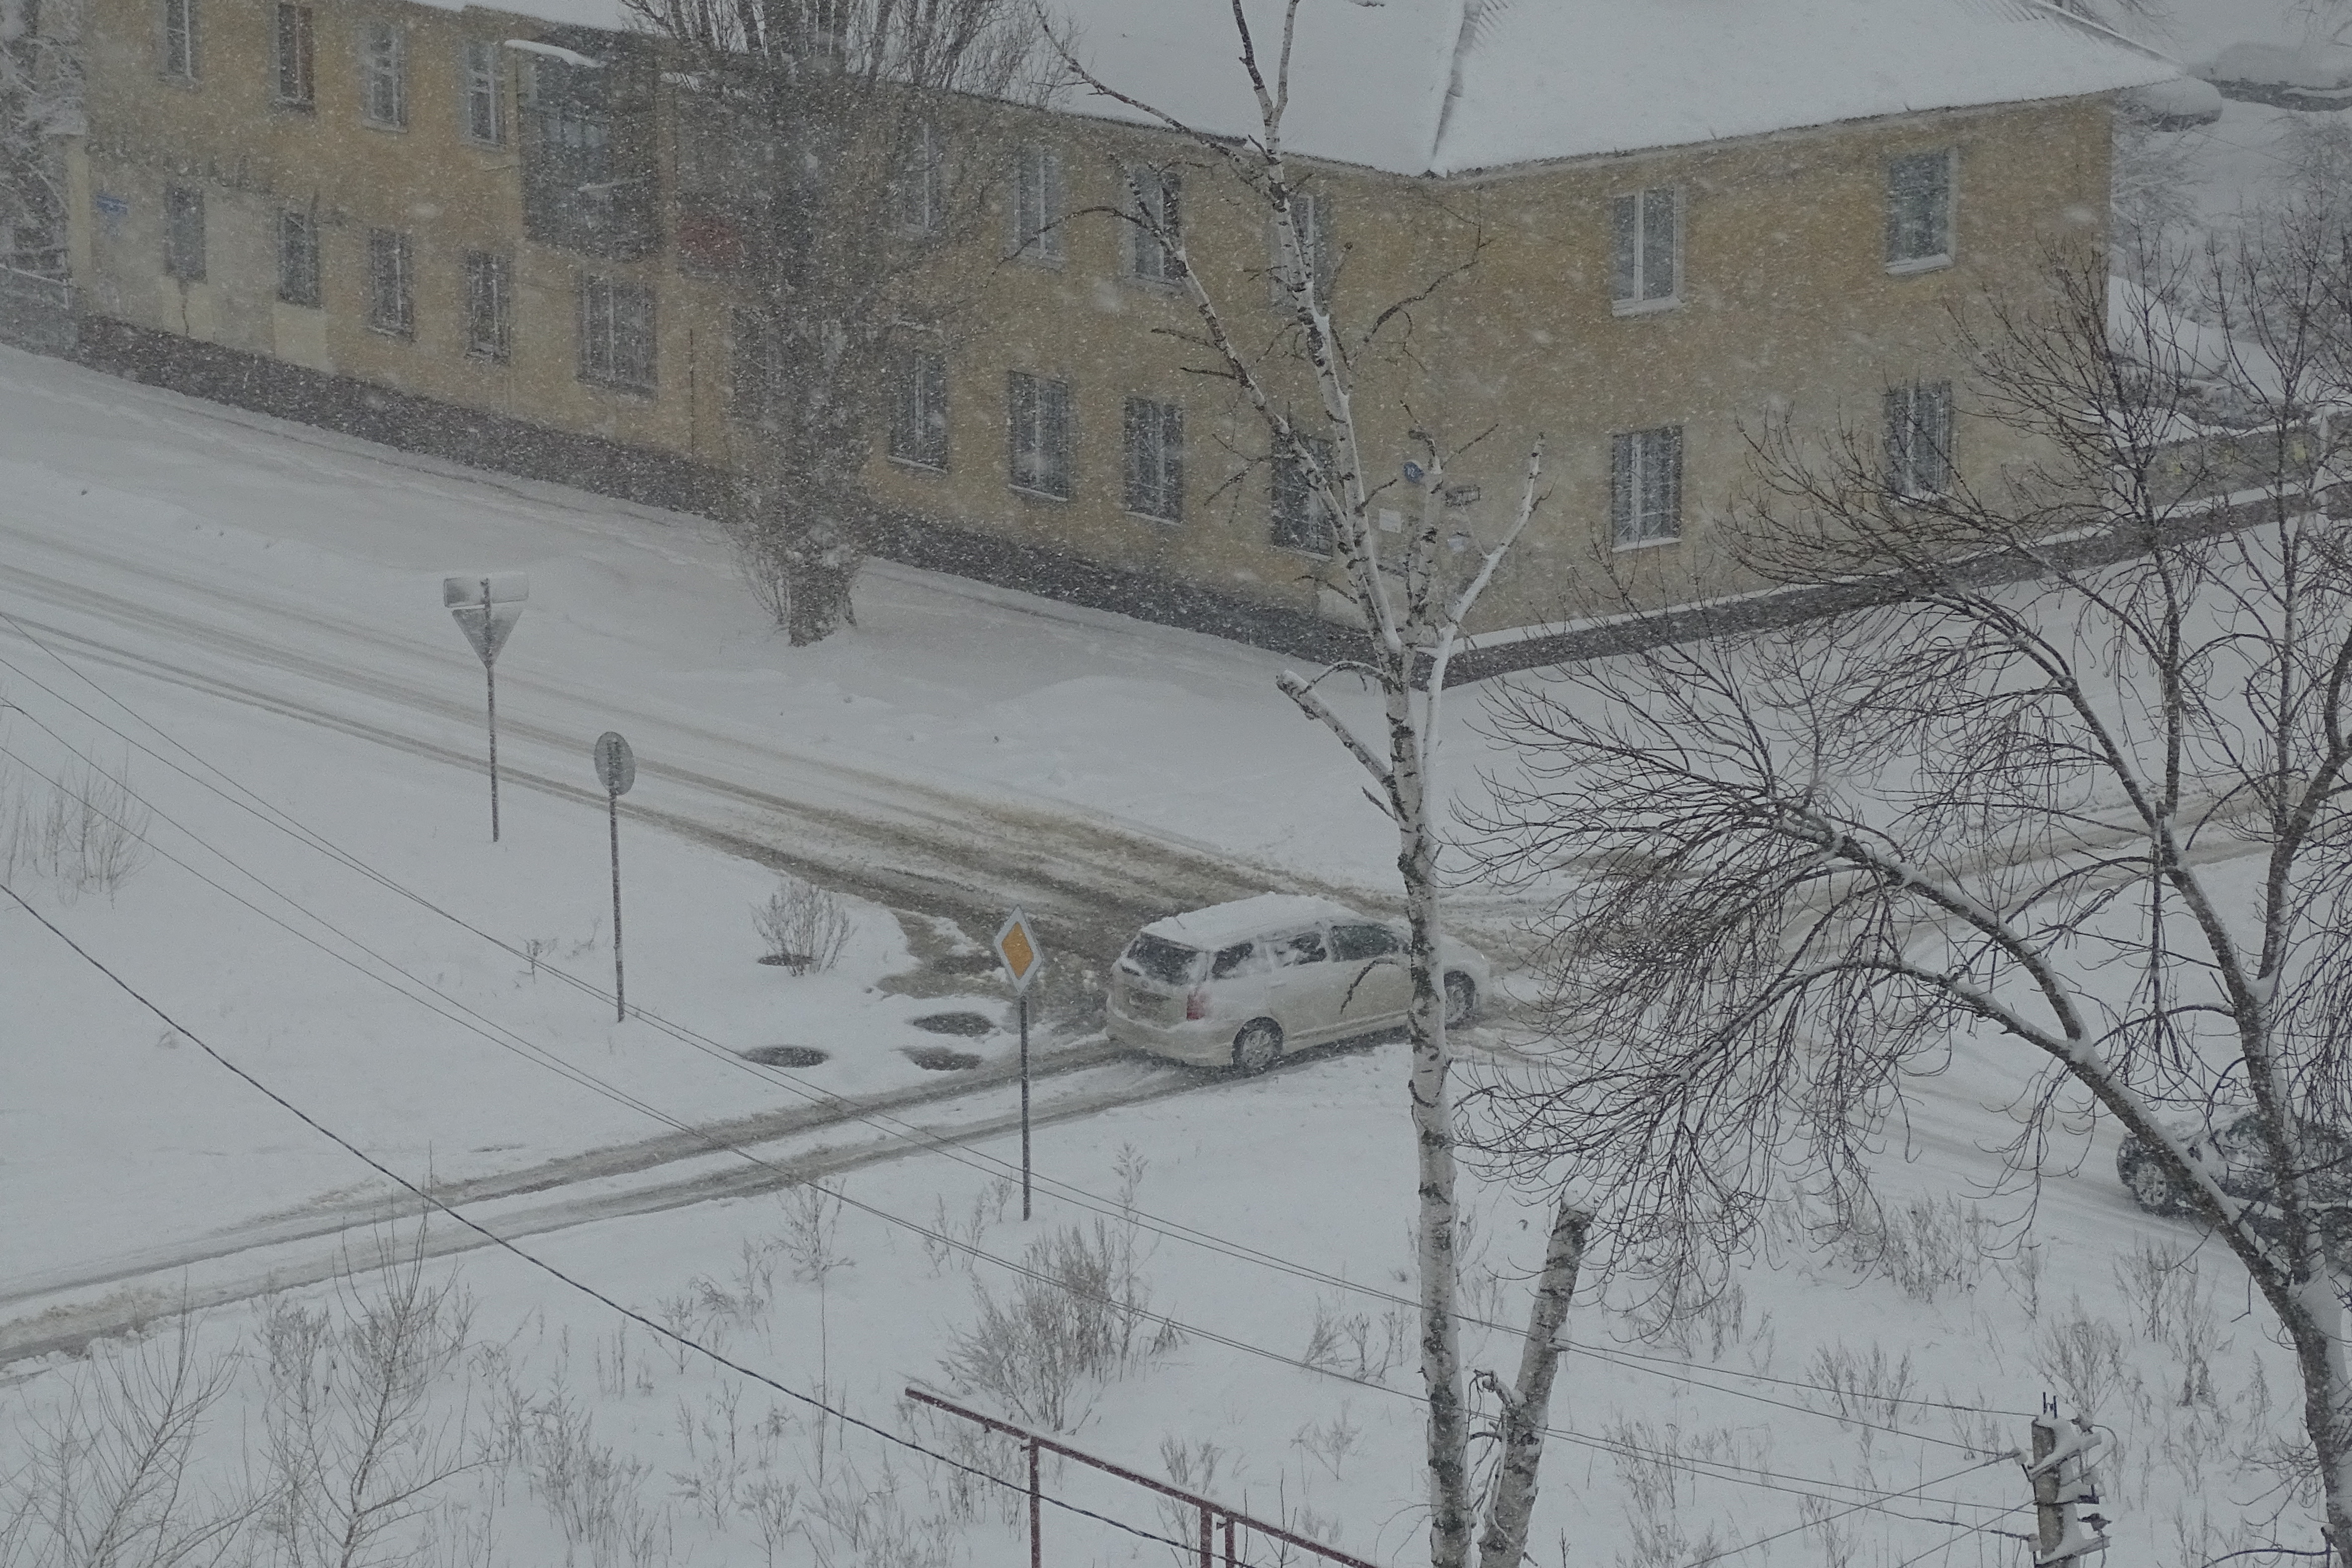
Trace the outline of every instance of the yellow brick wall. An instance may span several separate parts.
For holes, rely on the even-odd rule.
[[[1823,429],[1843,420],[1874,441],[1887,384],[1955,377],[1948,311],[1992,289],[2032,289],[2047,246],[2100,239],[2109,181],[2106,105],[2088,99],[1922,115],[1440,183],[1319,168],[1342,261],[1336,308],[1349,331],[1475,256],[1475,266],[1393,319],[1360,359],[1359,406],[1381,481],[1414,453],[1410,427],[1478,444],[1449,476],[1481,491],[1451,526],[1489,538],[1506,520],[1527,447],[1541,431],[1549,447],[1544,511],[1487,601],[1486,625],[1515,624],[1589,608],[1612,571],[1653,599],[1743,587],[1723,565],[1715,522],[1747,484],[1748,434],[1776,415]],[[728,423],[729,318],[723,285],[679,273],[663,254],[628,264],[591,261],[524,242],[511,68],[505,146],[478,148],[462,134],[462,41],[537,37],[542,26],[477,8],[456,12],[390,0],[319,0],[315,110],[276,105],[270,4],[203,0],[199,82],[191,89],[162,78],[158,0],[91,0],[89,108],[75,252],[93,308],[121,319],[572,432],[662,448],[724,466],[747,435]],[[885,502],[989,535],[1196,583],[1262,603],[1315,610],[1323,564],[1271,544],[1264,432],[1229,385],[1188,372],[1214,363],[1173,336],[1200,327],[1181,292],[1125,277],[1123,228],[1121,164],[1131,158],[1183,166],[1185,233],[1194,263],[1244,342],[1273,336],[1265,216],[1212,156],[1164,133],[966,102],[940,106],[942,123],[967,146],[1050,141],[1062,153],[1070,217],[1057,265],[1008,260],[1009,188],[996,181],[987,223],[943,256],[930,283],[950,367],[950,462],[943,475],[889,462],[878,432],[870,484]],[[590,385],[577,375],[576,287],[586,271],[652,285],[657,296],[659,388],[647,395]],[[1610,548],[1609,435],[1675,423],[1685,430],[1684,539],[1636,552]],[[1684,198],[1682,296],[1673,309],[1621,317],[1610,306],[1610,201],[1633,189],[1675,186]],[[1023,496],[1006,483],[1005,374],[1015,369],[1069,381],[1076,392],[1075,495],[1066,502]],[[1951,267],[1898,276],[1884,261],[1887,159],[1945,147],[1956,153],[1956,246]],[[1129,395],[1186,408],[1188,494],[1181,524],[1138,517],[1123,510],[1122,410]],[[511,253],[517,279],[512,363],[493,365],[464,354],[463,252],[473,247]],[[413,236],[415,335],[392,339],[365,326],[365,232],[373,226]],[[397,132],[362,123],[357,33],[372,18],[406,29],[408,120]],[[276,301],[275,212],[313,204],[322,221],[322,308]],[[176,179],[207,190],[208,279],[185,286],[163,276],[162,189]],[[1995,434],[1964,419],[1955,445],[1963,466],[1981,479],[2007,455]],[[1297,364],[1266,365],[1276,394],[1311,404],[1314,390]]]

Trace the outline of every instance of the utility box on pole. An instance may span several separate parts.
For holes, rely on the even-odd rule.
[[[2107,1521],[2096,1511],[2084,1512],[2086,1504],[2095,1510],[2099,1503],[2092,1461],[2104,1444],[2086,1421],[2060,1422],[2053,1407],[2031,1424],[2031,1456],[2024,1466],[2038,1512],[2034,1560],[2037,1568],[2062,1568],[2105,1550],[2109,1543],[2103,1531]]]

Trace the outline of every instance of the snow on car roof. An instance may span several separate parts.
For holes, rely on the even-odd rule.
[[[1266,894],[1162,918],[1142,928],[1146,934],[1204,950],[1270,932],[1281,927],[1323,920],[1364,918],[1360,913],[1330,900],[1311,895]]]

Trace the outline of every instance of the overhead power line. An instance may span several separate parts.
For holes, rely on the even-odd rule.
[[[302,905],[146,800],[121,779],[114,780],[125,792],[206,851],[304,915],[446,1005],[437,1007],[430,1000],[403,988],[237,894],[140,834],[141,840],[216,890],[299,937],[451,1021],[536,1064],[544,1066],[568,1080],[702,1142],[714,1152],[732,1154],[788,1181],[799,1179],[767,1161],[548,1053],[541,1049],[397,965]],[[1419,1304],[1391,1292],[1278,1259],[1241,1243],[1157,1217],[1059,1182],[1046,1182],[1079,1207],[1108,1217],[1133,1222],[1154,1233],[1318,1282],[1372,1296],[1412,1310]],[[313,845],[383,886],[518,957],[525,956],[508,943],[435,904],[303,826],[272,805],[267,814],[243,800],[237,800],[107,723],[2,656],[0,664],[76,712],[223,799]],[[1005,1163],[931,1133],[866,1109],[834,1092],[801,1082],[793,1075],[756,1072],[760,1076],[814,1103],[841,1106],[855,1118],[891,1136],[905,1139],[975,1169],[985,1164],[1003,1173],[1012,1169]],[[1700,1387],[1822,1419],[1854,1425],[1930,1444],[1973,1452],[1979,1447],[1770,1398],[1705,1381],[1691,1375],[1701,1370],[1735,1376],[1752,1375],[1721,1368],[1704,1368],[1629,1352],[1617,1352],[1632,1360],[1683,1368],[1680,1374],[1657,1370],[1657,1375],[1675,1376]],[[0,610],[0,616],[30,642],[139,723],[257,802],[261,798],[161,730],[44,644],[12,616]],[[1333,1367],[1309,1363],[1171,1319],[1162,1319],[1171,1328],[1253,1354],[1403,1397],[1420,1398],[1367,1379],[1350,1377]],[[1067,1288],[1059,1281],[1045,1281],[1023,1266],[866,1204],[835,1189],[825,1188],[834,1197],[881,1219],[971,1254],[978,1260],[1058,1288]],[[655,1015],[644,1014],[644,1019],[662,1031],[737,1069],[756,1071],[753,1065],[715,1041]],[[103,773],[103,768],[36,716],[26,715],[37,727],[92,768]],[[1641,1455],[1646,1451],[1565,1431],[1554,1432],[1563,1440],[1615,1452],[1622,1448]],[[584,992],[609,1001],[609,992],[542,961],[540,966]],[[1635,1372],[1654,1370],[1642,1365],[1624,1366],[1609,1353],[1570,1343],[1564,1349]],[[1460,1321],[1511,1335],[1520,1332],[1510,1326],[1457,1312]],[[1754,1476],[1770,1477],[1769,1470],[1751,1473],[1725,1466],[1733,1472],[1720,1478],[1752,1485],[1764,1484]],[[1774,1478],[1809,1485],[1859,1491],[1846,1483],[1806,1478]],[[1971,1408],[1931,1401],[1914,1401],[1897,1396],[1881,1402],[1942,1406],[1948,1408]],[[1839,1391],[1791,1380],[1764,1379],[1836,1395]],[[19,756],[16,759],[46,779],[33,766]],[[1984,1506],[1949,1499],[1957,1506]],[[127,824],[116,823],[127,832],[136,832]],[[1685,1465],[1699,1475],[1709,1472]]]

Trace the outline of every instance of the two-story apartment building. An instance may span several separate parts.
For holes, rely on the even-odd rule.
[[[2176,74],[2168,63],[2036,0],[1305,0],[1286,132],[1310,192],[1318,258],[1344,326],[1412,298],[1362,360],[1359,405],[1401,467],[1421,430],[1477,444],[1449,477],[1465,541],[1501,520],[1522,453],[1542,433],[1551,480],[1546,507],[1485,604],[1494,627],[1556,616],[1578,582],[1612,569],[1659,597],[1740,586],[1715,559],[1710,524],[1744,483],[1750,433],[1773,417],[1870,433],[1911,485],[1996,470],[2003,452],[1968,419],[1948,311],[1985,290],[2031,288],[2053,246],[2097,245],[2105,232],[2111,95]],[[694,133],[697,84],[608,0],[518,0],[511,10],[387,0],[85,0],[89,134],[73,154],[73,259],[91,356],[185,386],[484,462],[676,504],[707,507],[756,441],[757,382],[793,370],[762,361],[699,195],[724,172]],[[1181,333],[1194,318],[1160,247],[1119,218],[1139,171],[1180,222],[1194,269],[1245,335],[1273,331],[1266,217],[1210,153],[1113,100],[1067,88],[1042,105],[941,100],[940,133],[988,151],[992,217],[935,260],[958,304],[951,329],[909,341],[867,486],[899,518],[886,552],[1276,642],[1305,643],[1336,609],[1327,538],[1286,466]],[[1064,0],[1091,72],[1206,131],[1231,138],[1256,129],[1224,0]]]

